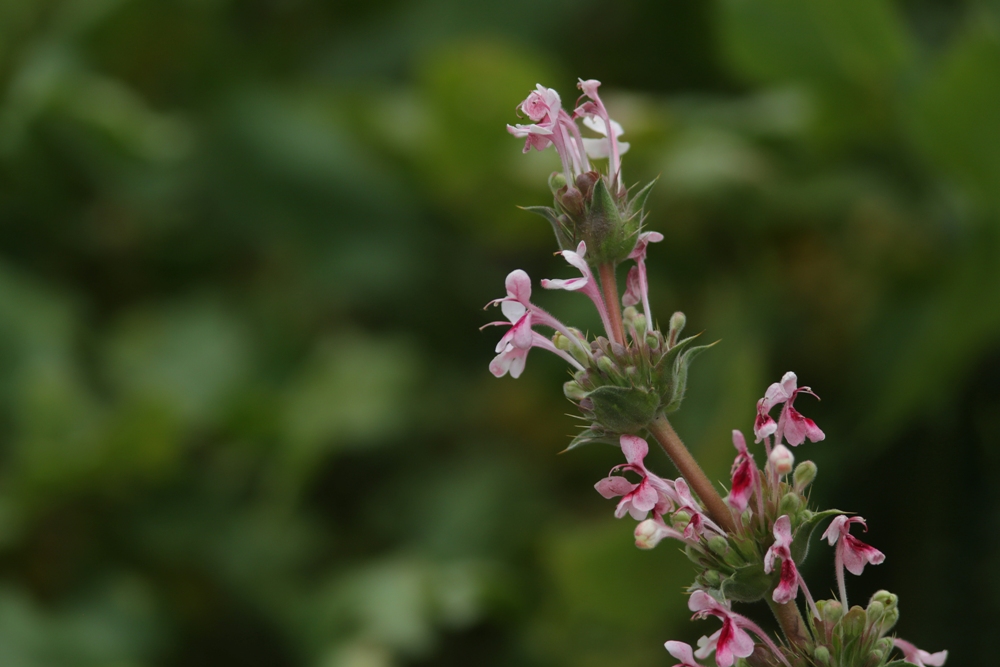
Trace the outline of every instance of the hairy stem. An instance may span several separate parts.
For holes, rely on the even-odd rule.
[[[776,603],[768,595],[766,599],[788,642],[801,647],[807,643],[807,631],[804,619],[794,601],[783,604]]]
[[[622,345],[625,343],[625,337],[619,296],[617,286],[614,266],[611,262],[598,265],[598,271],[600,278],[601,288],[608,312],[611,328],[609,332],[612,341]]]
[[[665,416],[661,414],[652,421],[647,428],[661,445],[690,487],[698,496],[705,505],[709,518],[729,533],[736,533],[736,525],[731,511],[679,437]]]

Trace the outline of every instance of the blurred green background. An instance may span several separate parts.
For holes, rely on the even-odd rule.
[[[795,452],[818,462],[817,501],[862,514],[887,562],[848,582],[855,602],[886,586],[901,596],[900,634],[928,650],[951,649],[951,665],[991,664],[995,642],[986,629],[998,613],[1000,546],[1000,3],[987,1],[637,0],[385,1],[245,0],[0,0],[0,664],[4,667],[215,667],[646,666],[671,664],[662,643],[715,631],[711,623],[690,623],[681,592],[693,570],[671,544],[643,553],[631,546],[631,520],[618,521],[592,487],[621,456],[601,445],[556,457],[576,427],[562,394],[563,362],[537,351],[521,380],[495,379],[486,371],[499,330],[478,331],[509,270],[523,267],[535,278],[568,276],[546,223],[515,207],[548,203],[545,176],[559,164],[554,153],[524,155],[503,127],[536,81],[558,88],[570,105],[577,76],[602,79],[608,105],[633,146],[623,166],[629,184],[657,177],[648,225],[667,237],[650,251],[653,313],[687,312],[690,328],[722,343],[698,360],[678,429],[717,480],[728,477],[731,428],[749,429],[763,388],[791,368],[824,399],[796,406],[826,429],[827,441]],[[586,298],[551,292],[536,299],[571,324],[598,326]],[[817,547],[805,568],[815,596],[834,588],[831,550]],[[648,463],[665,476],[673,471],[656,451]]]

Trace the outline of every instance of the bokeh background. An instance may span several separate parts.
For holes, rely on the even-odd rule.
[[[887,562],[848,582],[855,602],[886,586],[901,597],[899,633],[929,650],[951,649],[951,666],[995,661],[1000,514],[1000,4],[986,1],[780,0],[516,0],[487,4],[458,0],[3,0],[0,4],[0,665],[7,667],[214,667],[649,666],[670,664],[662,642],[714,631],[712,623],[690,623],[681,592],[693,570],[671,544],[643,553],[592,486],[621,456],[603,445],[557,456],[577,427],[561,394],[564,364],[536,351],[522,379],[495,379],[486,371],[499,330],[478,331],[509,270],[523,267],[536,279],[567,276],[546,223],[515,206],[545,204],[554,153],[524,155],[503,127],[536,81],[558,88],[570,105],[577,76],[602,79],[608,105],[632,145],[623,167],[628,183],[658,178],[647,224],[667,237],[650,251],[653,313],[687,312],[690,328],[722,343],[698,359],[677,427],[716,480],[728,476],[731,428],[751,429],[756,398],[790,368],[824,400],[797,404],[829,437],[795,452],[818,463],[817,502],[862,513]],[[598,326],[586,298],[539,293],[538,302],[583,329]],[[831,550],[816,547],[805,567],[817,597],[834,588]],[[655,451],[649,465],[666,476],[670,463]]]

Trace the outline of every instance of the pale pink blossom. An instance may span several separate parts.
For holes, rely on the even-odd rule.
[[[561,108],[561,100],[556,90],[538,85],[518,107],[535,124],[527,125],[508,125],[507,129],[513,136],[525,139],[524,153],[532,148],[542,150],[553,144],[563,164],[563,171],[568,183],[572,184],[577,176],[591,169],[582,138],[578,128],[568,113]]]
[[[847,599],[844,572],[845,568],[855,575],[861,575],[866,564],[874,565],[882,563],[886,557],[882,552],[850,535],[849,531],[852,524],[860,524],[866,532],[867,526],[863,518],[858,516],[849,517],[841,515],[834,518],[820,539],[827,539],[831,546],[836,545],[835,558],[835,565],[842,605],[847,609]]]
[[[734,446],[738,452],[731,469],[731,488],[726,500],[731,507],[736,510],[738,514],[742,514],[746,509],[750,499],[759,486],[758,472],[751,455],[748,450],[743,434],[737,430],[733,430],[732,437]]]
[[[530,302],[531,290],[530,278],[523,270],[515,270],[508,275],[506,281],[507,296],[490,302],[487,306],[499,304],[509,322],[493,322],[483,326],[510,326],[496,346],[497,355],[490,364],[489,369],[496,377],[501,377],[509,372],[512,377],[518,378],[524,369],[528,352],[533,347],[540,347],[558,355],[580,371],[585,369],[573,356],[555,346],[551,340],[534,331],[532,327],[538,325],[550,327],[562,333],[577,344],[588,355],[589,350],[576,335],[555,318]]]
[[[646,321],[646,331],[653,331],[653,323],[649,305],[647,273],[645,263],[646,251],[649,243],[659,242],[663,240],[663,235],[657,232],[639,233],[636,244],[628,258],[635,261],[636,265],[631,268],[628,274],[625,293],[622,298],[623,305],[627,307],[636,305],[641,302]]]
[[[902,651],[905,660],[917,667],[940,667],[945,664],[948,654],[947,650],[940,651],[932,654],[919,648],[907,641],[898,638],[893,640],[894,646]]]
[[[556,254],[561,254],[568,263],[580,271],[582,277],[567,279],[543,279],[541,283],[544,289],[562,289],[570,291],[579,291],[589,297],[595,305],[608,337],[612,339],[612,329],[606,305],[597,282],[585,258],[586,250],[586,243],[581,240],[576,251],[565,250]]]
[[[673,667],[702,667],[694,658],[692,646],[684,642],[674,641],[667,641],[664,646],[670,654],[675,658],[681,661],[680,663],[673,665]]]
[[[616,130],[598,93],[600,82],[594,79],[588,80],[579,79],[578,86],[588,100],[581,105],[578,99],[578,106],[574,111],[574,117],[590,117],[600,121],[597,127],[604,126],[597,130],[607,138],[609,165],[609,174],[621,191],[620,157],[621,151]]]
[[[689,609],[694,613],[693,618],[704,618],[710,614],[723,621],[723,626],[712,635],[699,640],[699,649],[693,654],[700,659],[706,659],[714,650],[718,667],[731,667],[737,658],[744,658],[752,654],[754,649],[753,639],[741,626],[744,618],[732,612],[729,607],[717,601],[704,591],[698,590],[693,593],[689,599]]]
[[[669,538],[676,539],[683,542],[685,539],[683,534],[665,523],[660,515],[656,513],[654,507],[654,516],[641,521],[636,527],[634,531],[635,544],[637,548],[648,550],[656,547],[662,539]]]
[[[626,513],[638,521],[643,521],[651,510],[661,515],[673,507],[674,490],[669,482],[660,478],[646,469],[644,459],[648,452],[648,443],[638,436],[622,435],[620,439],[621,447],[628,463],[615,466],[606,478],[602,479],[595,485],[595,489],[607,499],[621,496],[615,512],[616,518],[622,518]],[[633,484],[622,476],[613,474],[617,472],[632,472],[640,476],[640,482]]]
[[[808,439],[812,442],[819,442],[826,436],[813,420],[806,418],[793,407],[795,397],[802,392],[816,396],[809,387],[797,387],[797,378],[794,372],[787,372],[780,381],[769,386],[764,397],[757,403],[757,415],[754,428],[757,443],[773,434],[777,445],[784,439],[789,445],[798,446]],[[784,404],[777,423],[770,416],[770,412],[777,404]]]
[[[797,597],[800,577],[790,551],[792,540],[789,516],[783,515],[774,522],[773,531],[775,541],[765,554],[764,563],[764,572],[770,574],[774,569],[775,559],[781,559],[780,580],[772,595],[774,601],[784,605]]]
[[[782,444],[778,444],[773,449],[769,457],[769,462],[773,471],[779,475],[786,475],[793,471],[794,461],[794,456],[792,452]]]

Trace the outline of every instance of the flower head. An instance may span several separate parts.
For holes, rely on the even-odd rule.
[[[694,658],[692,646],[684,642],[674,641],[667,641],[664,646],[670,654],[681,662],[672,667],[702,667]]]
[[[693,618],[704,618],[709,615],[715,616],[723,621],[723,626],[712,635],[699,640],[699,648],[694,655],[700,659],[705,659],[714,651],[716,655],[716,662],[719,667],[731,667],[737,658],[744,658],[752,654],[754,649],[753,639],[741,626],[742,617],[732,612],[729,607],[717,601],[704,591],[698,590],[693,593],[689,599],[689,609],[694,612]]]
[[[731,469],[731,489],[727,498],[728,504],[741,514],[746,510],[750,498],[758,486],[757,470],[752,457],[747,448],[744,436],[739,430],[733,430],[732,436],[734,446],[738,452]]]
[[[823,534],[821,539],[827,539],[831,546],[838,545],[838,553],[842,557],[844,566],[853,574],[861,575],[865,564],[881,564],[885,558],[884,554],[877,549],[860,541],[849,533],[850,525],[859,524],[867,531],[866,521],[860,516],[836,516]]]
[[[797,387],[797,378],[794,372],[787,372],[780,381],[769,386],[763,398],[758,401],[754,430],[757,442],[771,435],[775,435],[776,444],[783,439],[793,446],[798,446],[808,439],[812,442],[819,442],[826,436],[813,420],[806,418],[793,407],[795,397],[802,392],[816,396],[809,387]],[[784,404],[779,419],[776,423],[769,413],[778,404]]]
[[[660,478],[646,469],[644,459],[648,452],[648,443],[641,438],[630,435],[621,435],[620,444],[628,462],[612,469],[610,474],[595,485],[596,490],[607,499],[622,496],[615,511],[616,518],[622,518],[627,513],[638,521],[643,521],[651,510],[661,515],[670,509],[674,502],[674,491],[669,482]],[[635,485],[622,476],[612,475],[618,471],[630,471],[640,476],[640,481]]]

